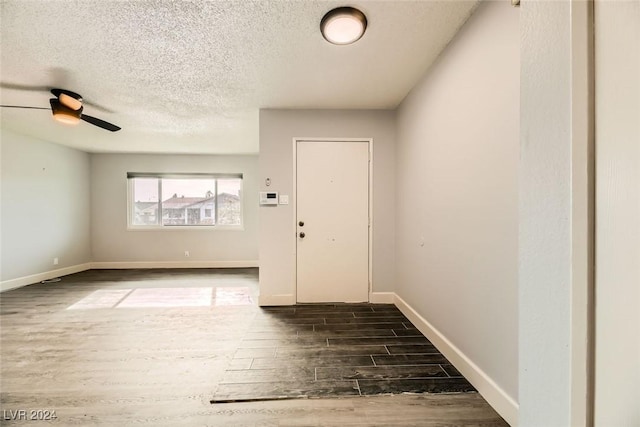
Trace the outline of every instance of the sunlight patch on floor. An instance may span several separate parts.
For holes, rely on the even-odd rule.
[[[214,302],[216,306],[225,306],[248,305],[254,304],[250,295],[249,288],[243,287],[218,287],[216,290],[215,300]]]
[[[133,291],[130,289],[116,289],[112,290],[98,290],[67,308],[67,310],[87,310],[94,309],[113,308],[129,294]]]
[[[212,288],[158,288],[138,289],[134,290],[131,294],[118,305],[117,308],[129,308],[172,307],[197,307],[210,306],[212,298]]]
[[[81,300],[67,308],[67,310],[83,310],[117,308],[152,308],[185,307],[229,306],[250,305],[254,304],[248,287],[215,287],[215,296],[212,287],[196,287],[194,288],[150,288],[97,290]]]

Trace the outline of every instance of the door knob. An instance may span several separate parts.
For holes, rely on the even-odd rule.
[[[300,238],[304,238],[305,237],[305,233],[304,232],[300,232],[299,235]]]
[[[304,226],[304,222],[303,221],[299,221],[299,223],[298,223],[300,227]]]

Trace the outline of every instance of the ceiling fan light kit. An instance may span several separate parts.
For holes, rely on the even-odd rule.
[[[77,98],[73,97],[68,94],[64,93],[61,93],[58,98],[61,104],[73,110],[78,110],[82,109],[82,98]]]
[[[367,20],[365,15],[359,10],[352,7],[340,7],[331,10],[325,14],[321,21],[320,27],[322,35],[328,42],[338,45],[346,45],[351,44],[359,40],[365,33],[367,26]]]
[[[81,119],[82,106],[80,105],[79,109],[72,109],[63,104],[62,102],[57,99],[53,98],[49,100],[51,107],[53,116],[55,120],[65,124],[74,125],[78,124]]]
[[[64,113],[58,111],[53,113],[54,119],[60,122],[65,124],[74,125],[78,124],[81,121],[78,117]]]

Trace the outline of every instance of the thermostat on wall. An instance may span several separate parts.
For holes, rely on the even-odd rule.
[[[260,192],[260,205],[278,205],[278,192]]]

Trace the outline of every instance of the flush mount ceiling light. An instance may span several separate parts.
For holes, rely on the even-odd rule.
[[[365,16],[360,10],[350,7],[339,7],[328,12],[322,19],[320,26],[321,32],[323,36],[328,42],[338,45],[345,45],[353,43],[362,37],[367,27],[367,20]]]

